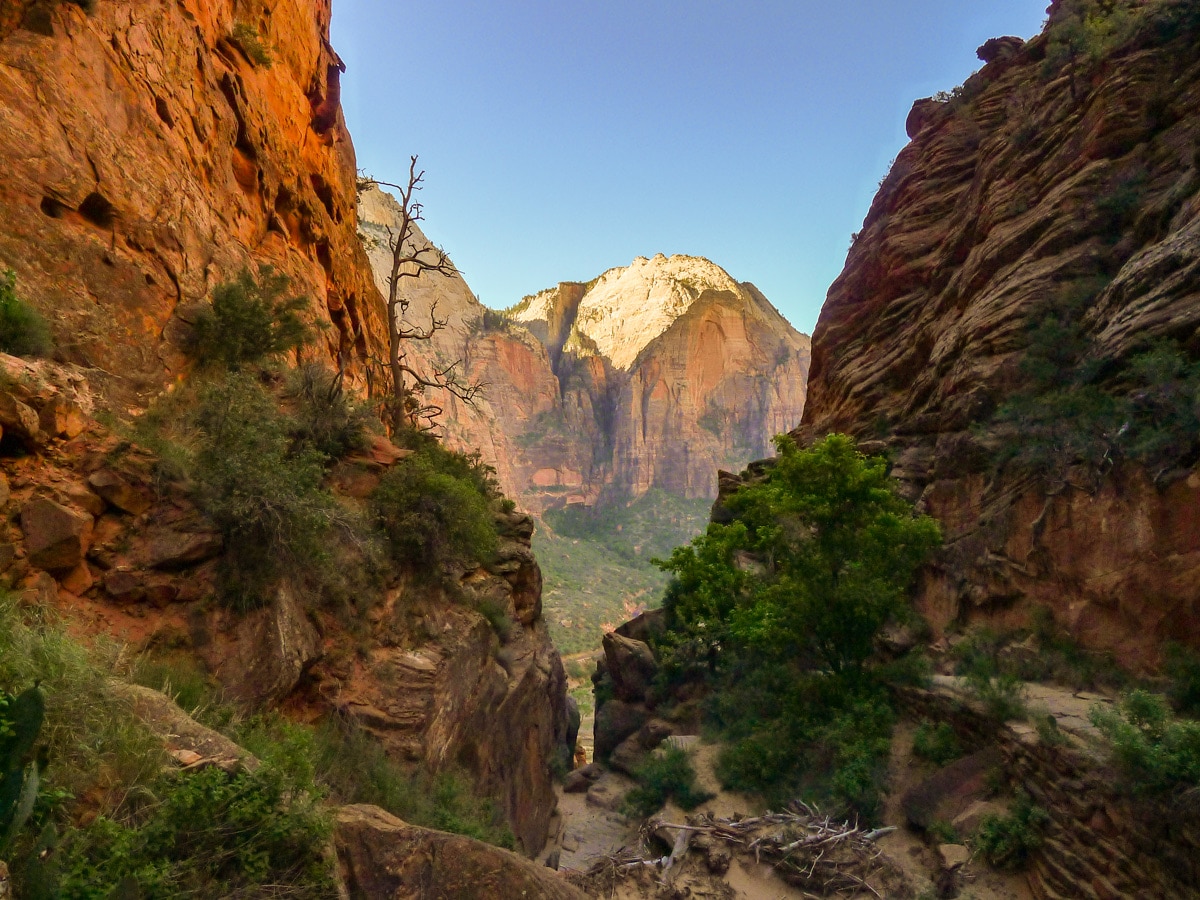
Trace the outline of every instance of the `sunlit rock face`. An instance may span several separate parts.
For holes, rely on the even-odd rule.
[[[470,406],[444,392],[430,395],[447,410],[442,422],[449,441],[464,449],[480,449],[509,493],[535,512],[566,503],[593,503],[634,499],[655,486],[686,497],[714,497],[718,468],[737,468],[770,452],[770,438],[794,426],[802,415],[808,362],[808,337],[796,332],[753,285],[735,282],[721,267],[698,257],[661,255],[608,271],[590,283],[565,283],[528,297],[504,314],[486,313],[460,277],[427,277],[405,287],[411,302],[408,319],[417,327],[428,322],[431,308],[447,323],[429,342],[412,341],[410,352],[426,366],[460,359],[467,380],[486,384],[482,397]],[[362,195],[360,228],[381,290],[387,290],[387,228],[395,229],[399,208],[390,197],[373,190]]]
[[[1170,39],[1164,31],[1147,32],[1085,73],[1047,67],[1047,37],[993,41],[980,50],[987,63],[952,101],[919,100],[908,123],[913,140],[896,159],[830,292],[814,335],[810,389],[801,440],[840,430],[887,445],[907,492],[943,523],[948,548],[921,583],[919,606],[939,632],[954,622],[982,617],[1001,625],[1024,625],[1041,605],[1088,647],[1112,651],[1127,665],[1152,666],[1168,638],[1195,643],[1200,632],[1200,473],[1181,471],[1161,477],[1121,463],[1095,486],[1084,477],[1053,493],[992,463],[1001,437],[989,429],[993,411],[1024,383],[1020,361],[1050,297],[1083,278],[1101,288],[1080,315],[1095,360],[1114,369],[1156,339],[1171,338],[1196,353],[1200,322],[1200,87],[1197,45],[1186,34]]]
[[[330,356],[381,337],[380,301],[356,233],[355,157],[339,106],[342,63],[328,43],[330,0],[294,0],[249,6],[229,0],[190,0],[184,2],[96,3],[90,13],[73,3],[7,4],[0,19],[0,221],[0,266],[14,268],[22,294],[49,316],[62,356],[89,369],[91,378],[128,401],[144,399],[185,366],[179,347],[191,314],[213,287],[245,268],[268,264],[289,275],[295,292],[311,297],[313,317],[329,326],[322,338]]]

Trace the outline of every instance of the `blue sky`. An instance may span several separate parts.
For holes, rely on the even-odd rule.
[[[423,4],[378,0],[334,0],[333,44],[348,65],[342,99],[361,168],[383,180],[401,181],[412,153],[427,171],[424,201],[427,235],[447,248],[484,304],[500,308],[562,280],[586,280],[641,255],[684,253],[710,257],[738,280],[754,282],[800,330],[811,332],[828,287],[842,268],[851,233],[859,229],[879,181],[906,140],[904,122],[913,100],[956,86],[980,65],[974,50],[988,38],[1011,33],[1027,38],[1040,30],[1048,0],[854,0],[839,3],[786,0],[444,0]]]

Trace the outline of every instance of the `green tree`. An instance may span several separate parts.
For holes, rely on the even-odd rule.
[[[771,660],[806,658],[836,674],[859,672],[871,654],[876,633],[891,619],[904,616],[906,593],[917,571],[941,540],[933,519],[913,514],[912,505],[896,493],[884,459],[864,457],[846,435],[832,435],[804,450],[783,436],[775,441],[780,454],[766,478],[741,490],[727,502],[736,519],[731,525],[713,525],[690,546],[676,549],[664,566],[676,577],[667,599],[674,631],[718,643],[729,640],[739,647]]]

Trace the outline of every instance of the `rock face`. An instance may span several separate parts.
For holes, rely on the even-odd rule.
[[[416,900],[465,900],[487,897],[538,900],[584,900],[585,895],[544,866],[539,866],[512,853],[467,838],[408,825],[375,806],[357,805],[343,807],[337,812],[334,839],[342,875],[351,897],[375,900]]]
[[[1094,361],[1115,369],[1155,338],[1173,338],[1195,356],[1200,330],[1200,73],[1194,22],[1171,30],[1155,20],[1098,64],[1065,65],[1047,59],[1047,34],[1018,47],[1012,38],[986,44],[980,56],[991,60],[950,99],[919,100],[909,123],[914,139],[898,156],[826,301],[814,335],[811,379],[801,441],[835,430],[885,442],[908,493],[942,523],[948,547],[920,584],[919,606],[938,631],[955,621],[985,615],[1002,624],[1025,624],[1033,607],[1044,606],[1086,646],[1112,651],[1126,665],[1153,665],[1165,639],[1195,642],[1200,631],[1200,472],[1178,472],[1155,485],[1146,472],[1126,461],[1087,490],[1068,486],[1053,493],[988,461],[1004,437],[988,430],[992,412],[1024,382],[1020,362],[1048,298],[1072,282],[1093,277],[1103,287],[1080,314]],[[1065,14],[1056,3],[1050,22]]]
[[[10,3],[0,13],[0,202],[0,266],[15,269],[20,293],[49,317],[60,355],[86,368],[90,380],[112,395],[132,402],[154,393],[184,365],[179,348],[191,314],[215,284],[232,278],[242,267],[269,264],[291,276],[294,289],[313,298],[313,317],[334,324],[325,337],[331,351],[348,351],[382,334],[379,299],[355,231],[355,157],[339,108],[341,62],[329,45],[330,0],[291,0],[270,4],[214,0],[154,1],[129,4],[98,0],[87,13],[76,3]],[[259,48],[270,54],[269,66],[253,58]]]
[[[509,493],[535,512],[560,504],[635,499],[655,487],[686,497],[713,497],[716,489],[714,469],[739,467],[769,452],[771,437],[795,425],[803,411],[809,339],[795,331],[753,285],[738,283],[719,267],[703,258],[661,255],[608,271],[590,283],[565,283],[527,298],[503,315],[484,309],[461,278],[426,277],[409,286],[411,323],[426,325],[433,302],[447,326],[429,342],[412,342],[411,353],[426,365],[462,359],[467,380],[487,383],[485,395],[473,408],[448,396],[440,396],[448,441],[465,449],[479,448]],[[382,292],[389,267],[385,230],[399,212],[395,200],[377,190],[368,190],[359,199],[360,228]]]

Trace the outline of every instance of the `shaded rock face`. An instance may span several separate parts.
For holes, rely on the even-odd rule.
[[[503,317],[485,310],[461,278],[427,277],[405,283],[412,326],[427,326],[432,304],[447,324],[430,342],[411,341],[410,354],[428,368],[438,361],[462,360],[467,380],[488,384],[483,396],[473,407],[443,393],[436,399],[447,410],[442,422],[449,442],[465,450],[479,449],[507,491],[534,512],[562,504],[635,499],[655,487],[686,497],[714,497],[716,468],[736,469],[769,452],[771,437],[796,425],[803,410],[809,339],[795,331],[752,284],[739,284],[715,264],[695,257],[661,255],[608,271],[589,284],[566,283],[528,298]],[[374,189],[362,192],[359,205],[360,229],[382,292],[390,266],[386,229],[400,211],[392,197]]]
[[[337,102],[341,63],[327,42],[331,0],[287,0],[281,3],[235,3],[231,0],[121,3],[99,0],[90,14],[73,3],[41,3],[37,17],[7,5],[0,22],[0,164],[5,174],[0,195],[0,266],[15,269],[20,293],[48,316],[60,352],[112,395],[133,403],[155,392],[184,366],[179,347],[191,315],[216,283],[228,280],[244,267],[269,264],[291,276],[294,290],[313,298],[315,318],[335,325],[324,336],[331,352],[381,334],[380,301],[355,231],[355,160]],[[255,63],[232,35],[237,24],[255,32],[272,58],[271,66]]]
[[[1115,367],[1155,338],[1175,338],[1195,354],[1200,321],[1200,73],[1194,34],[1165,41],[1144,35],[1093,68],[1045,70],[1046,35],[1018,47],[1008,38],[980,49],[991,62],[967,82],[958,101],[919,100],[909,124],[915,139],[899,154],[828,297],[814,335],[811,377],[801,440],[843,430],[890,452],[904,489],[943,524],[948,547],[920,583],[919,605],[936,629],[979,615],[1012,625],[1025,624],[1033,607],[1044,606],[1086,646],[1112,651],[1127,666],[1153,665],[1165,639],[1195,642],[1200,631],[1200,520],[1200,473],[1184,473],[1157,486],[1130,463],[1120,465],[1093,491],[1068,488],[1054,494],[989,462],[1004,437],[986,430],[992,413],[1024,380],[1019,363],[1048,298],[1078,279],[1099,278],[1104,286],[1080,315],[1092,348],[1089,357]]]
[[[473,900],[485,897],[537,900],[582,900],[586,896],[549,869],[509,852],[471,839],[411,826],[375,806],[355,805],[340,808],[336,814],[334,838],[339,866],[350,897],[374,900],[420,898],[424,900]]]

